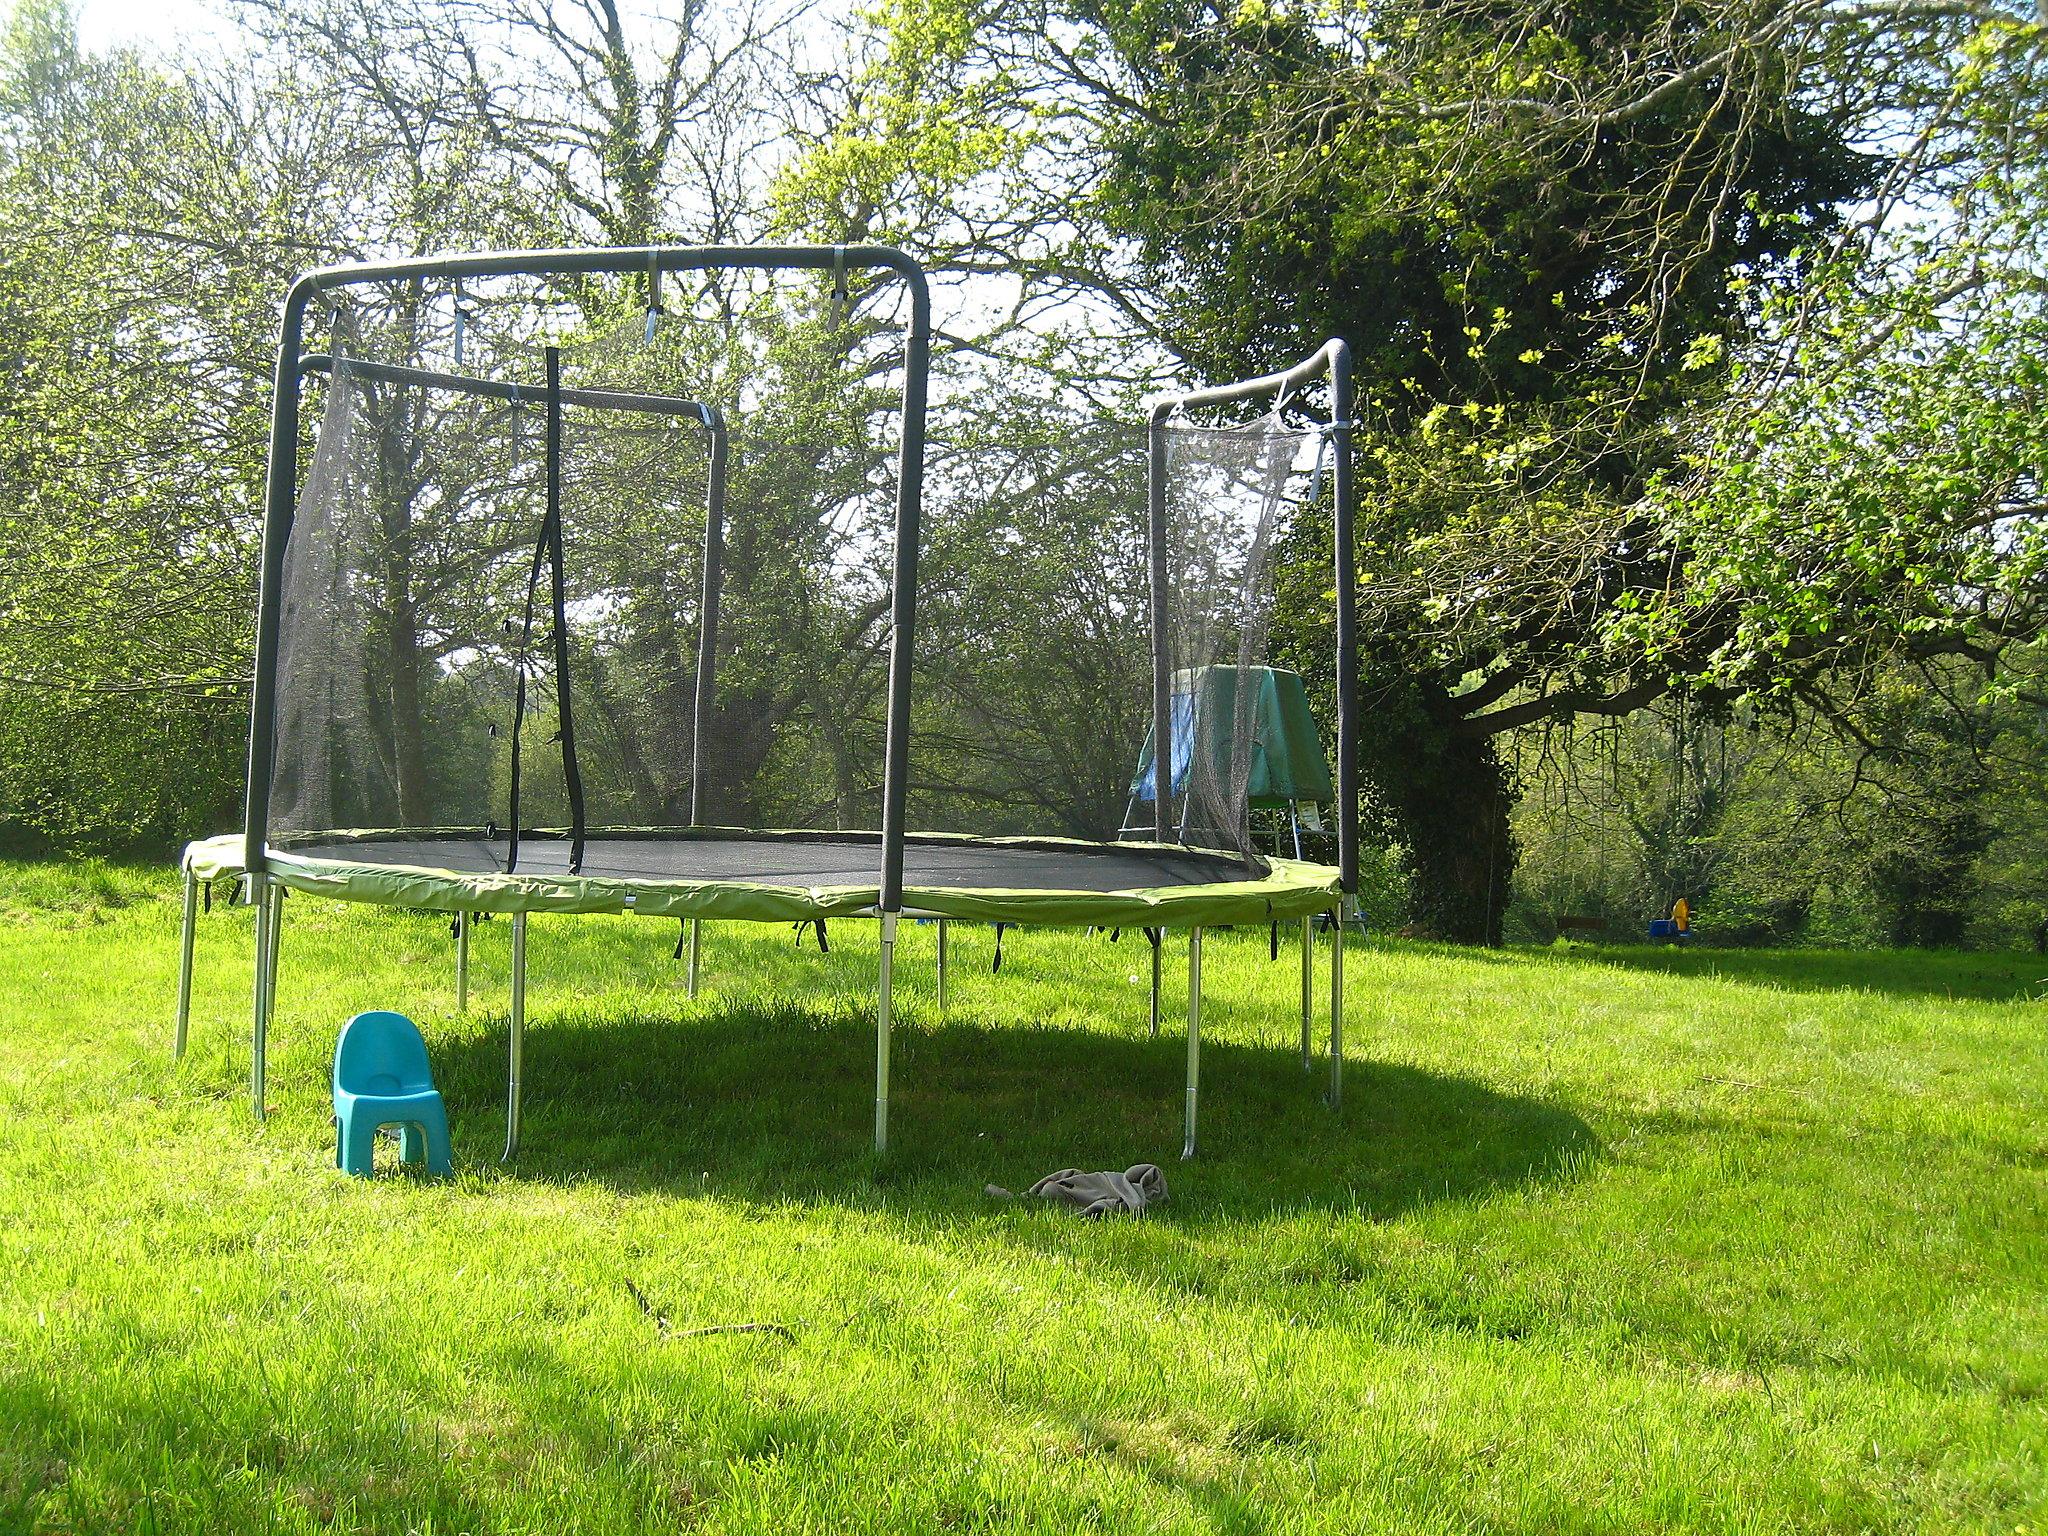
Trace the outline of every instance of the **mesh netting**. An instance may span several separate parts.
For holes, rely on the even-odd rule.
[[[1168,428],[1166,434],[1168,613],[1173,785],[1179,797],[1174,824],[1179,840],[1231,848],[1252,857],[1256,850],[1251,818],[1251,784],[1256,756],[1262,747],[1261,680],[1273,607],[1270,555],[1306,439],[1271,418],[1235,429]]]
[[[528,427],[516,405],[379,379],[344,365],[336,367],[287,555],[282,593],[277,694],[278,751],[271,797],[271,828],[286,833],[349,827],[483,826],[504,820],[519,647],[510,627],[518,614],[542,511],[537,457],[520,449]]]
[[[498,839],[510,864],[513,829],[570,826],[574,767],[589,825],[687,822],[701,576],[712,438],[699,408],[681,398],[640,394],[606,364],[611,342],[562,350],[552,453],[545,354],[486,378],[338,355],[327,376],[325,405],[287,549],[282,595],[270,829],[285,837],[351,828],[464,828]]]
[[[739,361],[730,330],[707,343],[675,323],[651,337],[638,316],[553,348],[473,298],[457,329],[428,296],[398,290],[339,327],[311,462],[285,556],[270,835],[287,844],[365,828],[449,832],[503,867],[562,867],[566,834],[700,826],[872,829],[881,823],[898,430],[886,374],[832,326],[786,327]],[[1154,670],[1144,428],[1086,423],[1011,410],[1000,420],[935,431],[926,460],[907,817],[912,831],[1150,839]],[[1270,609],[1269,549],[1300,490],[1307,440],[1270,419],[1239,428],[1166,427],[1167,633],[1173,700],[1170,825],[1174,839],[1256,858],[1252,805],[1271,776],[1261,679]],[[698,399],[725,403],[730,419],[706,417]]]
[[[1153,836],[1153,671],[1145,429],[1134,424],[1067,424],[1056,432],[957,434],[936,448],[927,494],[928,537],[920,577],[912,792],[913,826],[984,833],[1049,834],[1096,839]],[[1274,533],[1291,509],[1306,438],[1271,419],[1240,428],[1165,427],[1166,633],[1173,719],[1171,839],[1254,854],[1250,784],[1262,756],[1259,693],[1272,601],[1270,554]]]
[[[949,434],[933,451],[927,479],[925,547],[920,570],[909,820],[919,828],[992,834],[1114,838],[1123,820],[1129,776],[1151,715],[1144,434],[1141,427],[1011,423]]]

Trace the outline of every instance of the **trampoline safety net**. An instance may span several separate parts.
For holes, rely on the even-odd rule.
[[[691,826],[874,831],[881,821],[899,412],[890,377],[901,326],[882,278],[843,302],[808,277],[756,294],[724,280],[670,284],[666,312],[649,314],[643,287],[400,283],[352,288],[306,378],[315,438],[284,554],[268,833],[278,847],[371,833],[446,834],[498,869],[579,863],[587,839],[674,835]],[[1154,658],[1145,425],[1078,421],[1029,399],[985,409],[987,390],[934,391],[917,581],[907,819],[911,831],[1150,840]],[[1257,868],[1262,837],[1245,793],[1260,749],[1252,679],[1267,657],[1274,545],[1315,485],[1316,436],[1270,417],[1226,428],[1174,422],[1164,427],[1173,840],[1230,851]]]

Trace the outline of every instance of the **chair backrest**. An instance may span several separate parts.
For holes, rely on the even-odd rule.
[[[410,1092],[432,1087],[431,1070],[423,1038],[413,1020],[396,1012],[379,1010],[360,1013],[344,1023],[337,1041],[332,1079],[336,1088],[357,1093],[378,1077],[393,1080],[396,1086]]]

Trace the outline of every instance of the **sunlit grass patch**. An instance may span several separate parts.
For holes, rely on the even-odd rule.
[[[267,1125],[247,1113],[249,915],[219,908],[203,920],[190,1056],[169,1061],[177,896],[163,872],[35,865],[0,869],[0,1530],[1557,1530],[2016,1529],[2048,1516],[2047,1038],[2025,957],[1725,955],[1636,950],[1486,954],[1375,942],[1352,951],[1345,1104],[1332,1115],[1299,1058],[1295,956],[1254,931],[1214,935],[1207,952],[1202,1156],[1179,1163],[1184,949],[1170,938],[1166,1037],[1148,1038],[1143,940],[1012,931],[997,975],[987,932],[958,927],[948,1016],[934,1007],[931,929],[905,927],[892,1154],[871,1154],[873,926],[833,924],[829,955],[780,928],[711,927],[702,998],[683,997],[672,922],[543,918],[532,923],[525,1149],[502,1167],[507,923],[479,927],[471,1010],[458,1014],[445,918],[290,901]],[[455,1124],[456,1178],[349,1180],[333,1171],[326,1070],[340,1020],[379,1005],[420,1020]],[[1065,1165],[1115,1166],[1162,1162],[1173,1197],[1147,1220],[1096,1223],[983,1194]],[[756,1320],[788,1331],[691,1333]]]

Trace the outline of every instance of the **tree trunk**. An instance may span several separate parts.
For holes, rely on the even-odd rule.
[[[431,824],[419,682],[419,652],[415,610],[409,597],[400,597],[393,605],[390,628],[389,679],[394,767],[399,800],[399,826],[417,827]]]
[[[1361,771],[1373,799],[1383,806],[1396,835],[1408,850],[1410,916],[1415,925],[1435,937],[1461,943],[1500,945],[1505,908],[1518,854],[1509,818],[1517,795],[1491,739],[1476,739],[1456,733],[1457,706],[1446,690],[1434,684],[1399,678],[1367,692],[1372,699],[1361,735]]]

